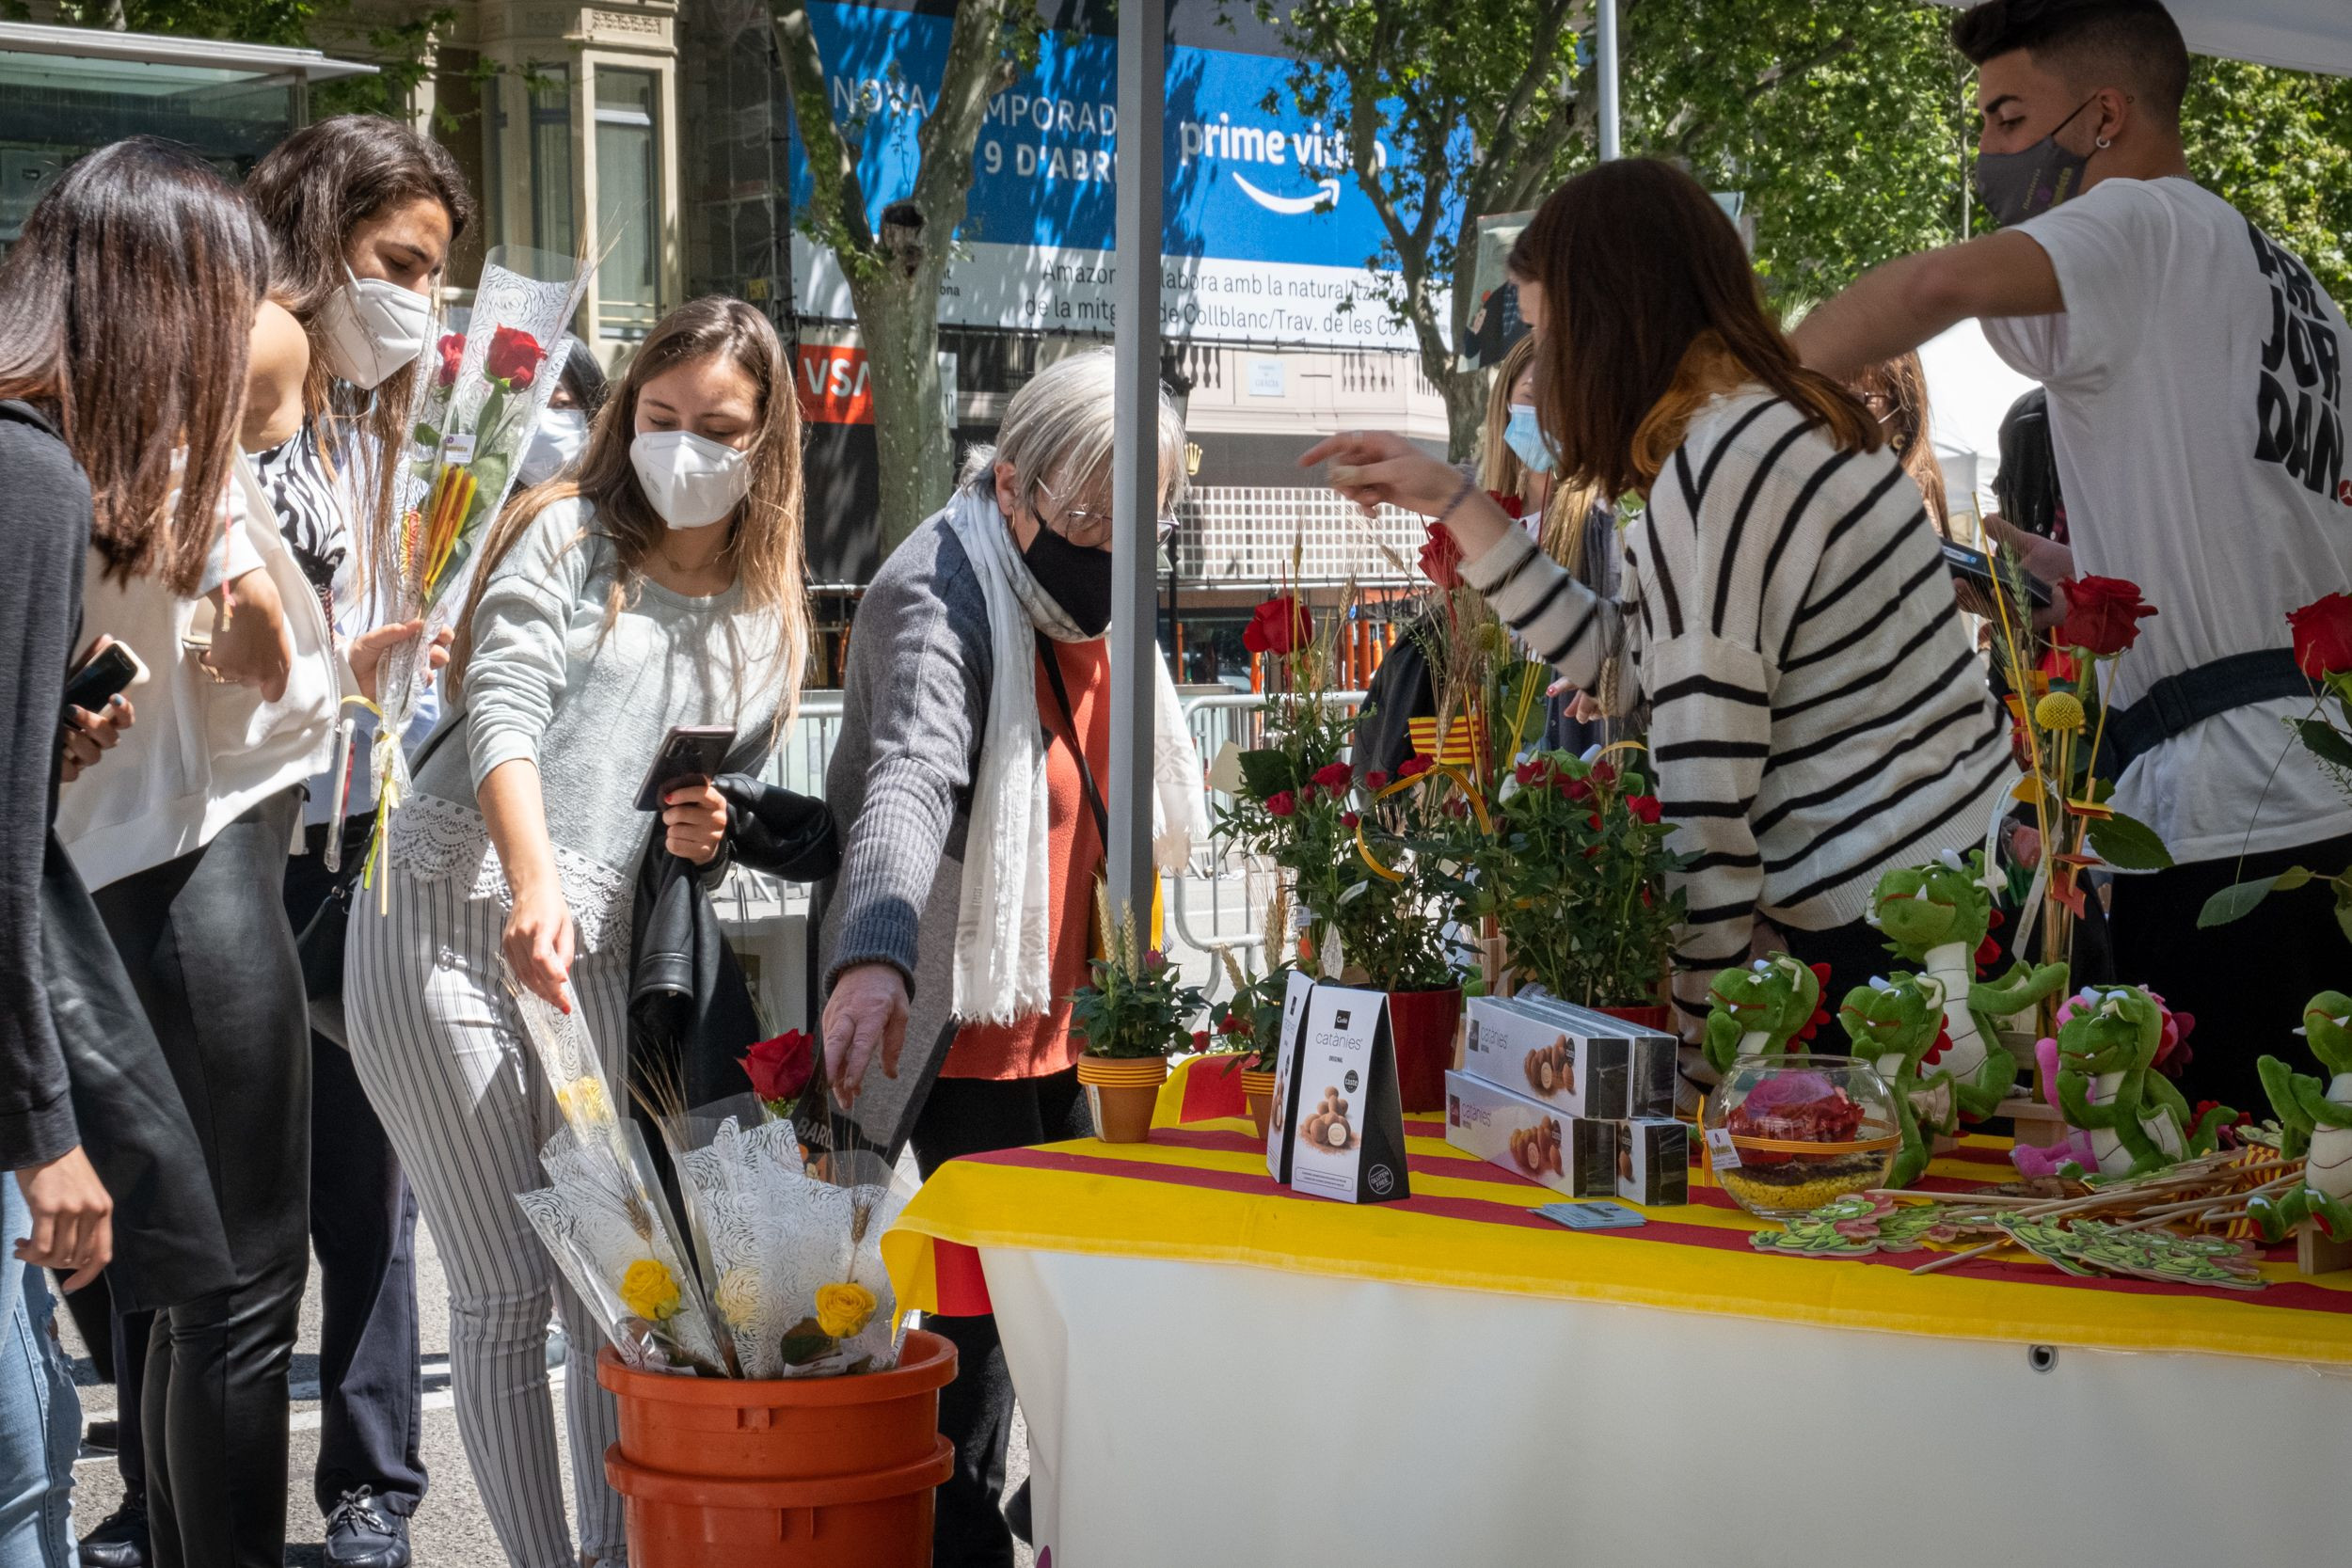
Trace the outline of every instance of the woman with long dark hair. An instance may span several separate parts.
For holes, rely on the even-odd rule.
[[[515,1568],[558,1568],[622,1558],[621,1505],[595,1459],[616,1435],[613,1402],[587,1371],[599,1323],[558,1278],[513,1195],[545,1183],[538,1155],[559,1115],[505,990],[504,973],[560,1006],[577,1007],[616,1083],[625,1058],[631,893],[649,826],[633,803],[639,780],[673,725],[732,724],[738,737],[729,770],[755,768],[794,707],[809,641],[802,546],[800,423],[783,348],[771,324],[741,301],[706,298],[673,310],[644,341],[596,422],[576,477],[541,485],[512,503],[486,542],[460,625],[446,716],[389,830],[387,914],[363,898],[352,913],[344,993],[354,1060],[420,1197],[452,1285],[453,1377],[467,1455],[502,1547]],[[544,1355],[545,1325],[559,1305],[578,1362],[565,1388],[579,1518],[579,1558],[566,1524]],[[699,865],[712,862],[728,828],[723,800],[707,783],[667,792],[665,848]]]
[[[237,448],[253,343],[276,343],[268,318],[269,243],[256,217],[206,164],[171,144],[135,138],[82,159],[40,202],[8,264],[11,309],[0,333],[0,388],[47,410],[89,482],[92,523],[79,597],[90,622],[146,661],[145,719],[96,769],[67,785],[56,820],[156,1038],[204,1168],[193,1184],[213,1203],[193,1239],[214,1252],[202,1292],[116,1289],[127,1307],[159,1307],[144,1404],[156,1562],[274,1566],[283,1554],[288,1367],[307,1264],[303,1223],[307,1103],[300,990],[277,885],[300,780],[315,768],[346,672],[253,487]],[[63,905],[44,908],[45,942],[87,946]]]
[[[1539,335],[1536,409],[1563,481],[1646,503],[1625,537],[1622,597],[1597,595],[1547,558],[1474,485],[1394,436],[1344,433],[1317,445],[1302,461],[1330,460],[1334,488],[1367,507],[1384,500],[1440,520],[1465,551],[1464,576],[1517,632],[1580,689],[1650,703],[1649,760],[1675,847],[1697,858],[1669,880],[1688,897],[1674,987],[1686,1035],[1696,1036],[1715,973],[1746,959],[1763,924],[1801,959],[1831,963],[1838,984],[1859,984],[1884,965],[1883,942],[1863,919],[1879,874],[1979,842],[2012,779],[2004,726],[1986,690],[1917,489],[1887,451],[1879,423],[1839,385],[1801,366],[1770,316],[1736,231],[1700,185],[1671,165],[1640,159],[1605,163],[1549,197],[1513,250],[1521,308]]]
[[[408,126],[378,116],[347,115],[316,122],[288,138],[255,166],[244,192],[269,227],[278,262],[273,290],[302,325],[311,352],[299,397],[300,427],[255,455],[252,464],[282,534],[328,613],[346,635],[367,631],[382,618],[383,596],[366,576],[391,527],[392,483],[435,290],[473,208],[462,175],[445,149]],[[326,1560],[338,1568],[405,1568],[408,1519],[422,1498],[421,1375],[414,1271],[415,1204],[389,1140],[362,1091],[345,1046],[313,1028],[310,1236],[320,1273],[322,1437],[311,1490],[326,1523]],[[300,932],[331,899],[346,898],[364,861],[373,815],[372,776],[356,767],[344,817],[334,819],[333,768],[311,782],[302,849],[285,863],[288,919]],[[339,871],[326,870],[325,850],[335,833],[342,838]],[[373,730],[354,741],[364,758]],[[311,1001],[332,1004],[331,983]],[[428,698],[419,724],[437,711]],[[331,1027],[333,1007],[314,1008]]]

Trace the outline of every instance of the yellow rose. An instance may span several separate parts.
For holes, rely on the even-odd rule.
[[[560,1110],[566,1119],[594,1125],[612,1120],[612,1108],[601,1081],[593,1075],[583,1075],[568,1085],[557,1087],[554,1092]]]
[[[651,1323],[666,1321],[681,1310],[682,1301],[679,1286],[669,1269],[659,1259],[643,1259],[629,1264],[620,1285],[619,1293],[623,1304],[633,1315]]]
[[[721,1278],[714,1293],[714,1304],[723,1320],[732,1327],[739,1329],[747,1325],[755,1315],[759,1307],[760,1283],[756,1271],[746,1266],[725,1271]]]
[[[864,1329],[876,1310],[877,1299],[869,1290],[853,1282],[822,1285],[816,1293],[816,1314],[820,1332],[836,1339],[852,1338]]]

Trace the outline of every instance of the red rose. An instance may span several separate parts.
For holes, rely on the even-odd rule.
[[[466,342],[462,335],[453,333],[444,336],[437,344],[439,362],[436,384],[442,388],[453,388],[457,377],[464,354]]]
[[[1358,828],[1360,823],[1360,817],[1359,814],[1352,812],[1343,813],[1340,818],[1341,825],[1345,829],[1352,831]]]
[[[1613,766],[1604,760],[1594,762],[1591,771],[1591,776],[1595,784],[1601,786],[1613,784],[1616,779],[1616,772]]]
[[[1167,960],[1163,951],[1156,949],[1152,949],[1145,952],[1143,963],[1146,970],[1156,971],[1166,966]]]
[[[532,385],[545,351],[532,335],[512,327],[500,327],[495,332],[485,357],[485,373],[489,379],[505,382],[510,390],[520,390]]]
[[[1299,785],[1295,793],[1295,804],[1301,807],[1311,805],[1316,798],[1316,789],[1312,783]]]
[[[1386,787],[1391,779],[1385,770],[1375,768],[1366,774],[1364,782],[1368,788],[1376,791]]]
[[[1459,569],[1464,554],[1448,529],[1438,524],[1430,524],[1425,527],[1425,539],[1419,554],[1419,564],[1423,574],[1438,587],[1450,591],[1462,586]]]
[[[1304,646],[1313,638],[1313,623],[1308,608],[1295,595],[1280,594],[1259,604],[1243,633],[1244,647],[1252,652],[1290,656]]]
[[[1210,1045],[1210,1037],[1207,1030],[1196,1030],[1191,1037],[1196,1053],[1206,1053]]]
[[[1656,825],[1661,821],[1662,807],[1659,799],[1652,796],[1633,796],[1627,799],[1626,803],[1631,814],[1642,822],[1648,825]]]
[[[1296,808],[1296,799],[1291,791],[1281,791],[1268,798],[1264,803],[1268,813],[1277,817],[1288,817],[1294,815]]]
[[[1229,1037],[1246,1037],[1253,1033],[1252,1022],[1230,1011],[1223,1019],[1220,1024],[1220,1031]]]
[[[1590,799],[1594,793],[1593,785],[1588,779],[1562,775],[1558,782],[1559,791],[1564,798],[1572,802],[1580,802]]]
[[[751,1080],[755,1094],[764,1101],[788,1101],[798,1098],[812,1075],[815,1057],[813,1037],[803,1031],[794,1030],[753,1045],[747,1055],[738,1060]]]
[[[2112,657],[2131,647],[2138,634],[2137,622],[2158,612],[2141,599],[2139,588],[2127,580],[2092,576],[2059,583],[2069,610],[2057,633],[2058,641],[2069,647],[2080,648],[2096,657]]]
[[[1602,819],[1598,812],[1588,815],[1587,822],[1588,828],[1596,832],[1602,830]]]
[[[1354,778],[1352,767],[1345,762],[1333,762],[1317,770],[1312,777],[1315,784],[1327,790],[1336,793],[1350,786]]]
[[[2338,591],[2286,614],[2292,632],[2296,661],[2304,673],[2315,680],[2352,670],[2352,596]]]
[[[1428,771],[1434,765],[1434,758],[1416,754],[1400,764],[1397,773],[1398,779],[1407,779],[1417,777]]]

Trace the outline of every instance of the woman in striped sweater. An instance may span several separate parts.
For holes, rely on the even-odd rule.
[[[1767,314],[1736,230],[1697,182],[1664,163],[1630,159],[1603,165],[1561,187],[1523,233],[1510,260],[1522,309],[1539,333],[1537,409],[1562,481],[1644,499],[1645,511],[1626,531],[1619,596],[1600,597],[1549,560],[1461,473],[1390,434],[1343,433],[1311,450],[1301,463],[1329,460],[1334,488],[1367,508],[1383,501],[1438,519],[1465,551],[1464,576],[1522,638],[1580,689],[1652,705],[1648,743],[1675,847],[1697,857],[1677,879],[1690,911],[1676,952],[1675,997],[1686,1036],[1696,1037],[1712,976],[1763,942],[1833,967],[1836,985],[1857,985],[1885,966],[1883,940],[1862,921],[1880,873],[1979,841],[2013,778],[2006,738],[1920,500],[1869,415],[1836,384],[1802,368]]]

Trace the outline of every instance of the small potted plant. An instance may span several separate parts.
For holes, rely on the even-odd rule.
[[[1692,859],[1666,847],[1675,825],[1666,822],[1644,775],[1607,754],[1588,763],[1567,752],[1545,752],[1515,766],[1492,810],[1492,832],[1472,854],[1479,874],[1464,912],[1495,920],[1517,980],[1538,985],[1554,996],[1654,1028],[1669,1026],[1660,989],[1667,972],[1673,934],[1684,914],[1681,892],[1668,893],[1664,877]]]
[[[1217,1030],[1233,1051],[1224,1070],[1239,1072],[1241,1089],[1248,1114],[1262,1141],[1267,1136],[1276,1086],[1282,1011],[1289,977],[1295,965],[1279,960],[1263,974],[1248,974],[1229,951],[1224,959],[1235,990],[1218,1020]],[[1280,930],[1285,900],[1279,892],[1269,910],[1267,931]]]
[[[1132,920],[1115,925],[1105,912],[1102,920],[1103,954],[1089,962],[1092,982],[1071,995],[1073,1028],[1086,1042],[1078,1067],[1078,1080],[1088,1090],[1100,1137],[1109,1143],[1147,1142],[1158,1090],[1168,1075],[1168,1056],[1192,1046],[1191,1022],[1207,1006],[1200,990],[1181,984],[1177,969],[1158,948],[1147,948],[1136,939]]]

